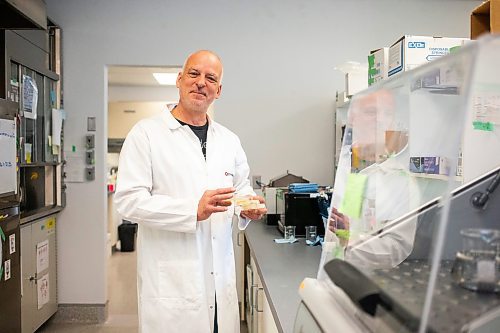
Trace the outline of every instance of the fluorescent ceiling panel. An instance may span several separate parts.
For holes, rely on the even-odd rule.
[[[154,78],[156,79],[159,84],[164,85],[175,85],[178,74],[176,73],[153,73]]]

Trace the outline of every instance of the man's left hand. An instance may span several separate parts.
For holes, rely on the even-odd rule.
[[[247,218],[251,220],[258,220],[262,218],[267,212],[267,208],[263,208],[259,209],[252,209],[241,211],[240,216]],[[259,196],[253,196],[249,199],[255,200],[259,200],[260,203],[263,204],[265,203],[265,199],[263,197]]]

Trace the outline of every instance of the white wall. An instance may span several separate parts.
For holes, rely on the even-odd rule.
[[[178,93],[178,89],[174,86],[163,86],[155,87],[151,86],[147,87],[143,86],[108,86],[108,101],[111,102],[136,101],[136,102],[143,101],[178,101],[179,97]]]
[[[469,12],[481,1],[413,0],[320,0],[254,1],[232,0],[141,1],[123,0],[46,0],[49,16],[63,28],[64,90],[64,104],[68,117],[66,124],[66,144],[81,140],[86,132],[86,116],[97,117],[96,181],[90,183],[68,184],[68,204],[59,221],[59,303],[106,303],[105,261],[106,201],[105,177],[107,65],[182,65],[187,53],[204,48],[215,50],[222,58],[225,68],[222,95],[216,106],[216,119],[239,135],[248,156],[253,173],[261,175],[264,181],[287,170],[321,184],[331,184],[333,179],[333,108],[335,91],[343,88],[343,76],[332,68],[349,60],[364,62],[369,50],[388,45],[403,34],[415,34],[465,37],[469,36]]]
[[[166,107],[166,102],[110,102],[108,105],[108,138],[125,138],[128,133],[139,120],[153,116],[162,112],[162,109]],[[136,112],[125,112],[125,110],[133,110]]]

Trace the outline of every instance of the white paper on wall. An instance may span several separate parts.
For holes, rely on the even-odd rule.
[[[473,97],[473,122],[478,122],[484,124],[489,123],[493,125],[500,125],[500,94],[497,92],[482,92],[480,93],[476,93]]]
[[[32,119],[36,119],[37,113],[38,91],[37,86],[35,80],[29,76],[23,74],[23,111],[24,117]]]
[[[42,242],[37,244],[37,274],[39,274],[45,270],[48,269],[49,265],[49,245],[48,240],[46,240]]]
[[[82,144],[81,146],[73,145],[71,150],[66,150],[64,151],[66,162],[65,168],[66,176],[66,182],[85,182],[85,176],[86,158],[85,154],[86,150]]]
[[[62,110],[56,109],[52,109],[52,145],[55,145],[60,146],[61,144],[61,136],[63,117]]]
[[[37,299],[38,309],[40,309],[46,304],[49,302],[50,295],[49,286],[49,275],[48,273],[38,279],[37,284]]]
[[[17,182],[16,159],[16,125],[14,120],[0,119],[0,194],[11,192],[17,193]]]

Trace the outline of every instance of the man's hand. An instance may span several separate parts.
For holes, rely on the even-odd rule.
[[[209,190],[205,191],[198,204],[197,219],[199,221],[205,220],[209,218],[213,213],[227,211],[227,206],[232,205],[230,200],[233,196],[234,191],[235,193],[235,188],[220,188],[215,190]]]
[[[334,207],[332,207],[331,215],[330,216],[329,220],[328,227],[330,231],[335,232],[338,230],[349,230],[349,217],[341,213]]]
[[[262,208],[260,209],[252,209],[241,211],[240,216],[253,220],[257,220],[262,218],[264,214],[268,213],[267,212],[267,208]],[[265,199],[263,197],[259,196],[253,196],[249,198],[252,200],[259,200],[260,203],[263,204],[265,203]]]

